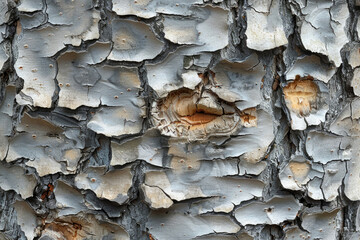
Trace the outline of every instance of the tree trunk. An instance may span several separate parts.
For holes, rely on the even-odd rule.
[[[71,0],[0,0],[0,239],[148,239],[152,240],[203,239],[233,240],[238,239],[360,239],[359,210],[360,190],[360,128],[360,86],[359,1],[275,0],[268,1],[204,0]]]

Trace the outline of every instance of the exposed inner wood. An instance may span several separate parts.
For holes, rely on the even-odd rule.
[[[172,103],[175,108],[175,112],[179,117],[180,122],[184,124],[185,123],[191,125],[191,126],[208,124],[219,117],[222,116],[224,111],[222,106],[218,103],[218,99],[213,95],[209,93],[203,93],[200,97],[198,93],[194,93],[191,92],[187,93],[183,93],[179,92],[174,99],[168,98]]]
[[[285,96],[286,104],[290,111],[294,112],[301,116],[308,116],[314,107],[316,108],[316,103],[318,91],[318,86],[311,80],[307,78],[306,79],[297,79],[289,84],[283,88],[284,96]]]
[[[302,162],[290,162],[289,165],[289,167],[294,176],[297,180],[302,180],[306,178],[310,170],[310,166],[308,163]]]
[[[78,232],[78,231],[82,229],[82,225],[75,223],[60,222],[56,222],[54,223],[50,223],[45,225],[45,228],[46,232],[51,232],[52,234],[60,239],[66,238],[64,239],[74,240],[79,239]],[[82,237],[84,237],[85,236],[80,236]]]
[[[257,126],[257,117],[256,108],[251,108],[243,110],[241,115],[240,116],[242,125],[245,127],[253,127]]]
[[[209,90],[199,88],[192,90],[184,88],[169,93],[167,97],[158,102],[156,108],[158,110],[153,109],[155,123],[162,130],[163,134],[178,137],[184,137],[196,139],[203,139],[213,135],[229,134],[236,129],[240,122],[240,118],[233,104],[220,99],[216,94]],[[255,126],[253,117],[257,114],[248,112],[249,117],[247,125],[250,127]]]
[[[186,116],[181,118],[183,120],[192,125],[195,125],[204,124],[208,123],[212,121],[216,118],[218,117],[218,115],[202,113],[196,113],[190,116]]]

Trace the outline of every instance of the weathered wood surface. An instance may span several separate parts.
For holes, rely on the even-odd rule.
[[[148,239],[152,240],[209,239],[233,240],[238,239],[352,239],[360,239],[360,97],[360,26],[358,22],[360,3],[356,0],[238,0],[0,0],[0,239]]]

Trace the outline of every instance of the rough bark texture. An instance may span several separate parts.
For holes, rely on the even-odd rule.
[[[356,0],[251,0],[245,1],[221,0],[0,0],[0,239],[148,239],[152,240],[189,239],[232,239],[360,239],[360,124],[360,61],[359,24],[360,2]]]

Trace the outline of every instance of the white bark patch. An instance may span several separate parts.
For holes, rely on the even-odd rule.
[[[328,178],[333,171],[333,175],[332,184],[324,182],[326,189],[324,187],[324,193],[328,199],[333,199],[339,185],[341,184],[344,173],[346,170],[346,175],[344,179],[344,190],[345,194],[350,200],[355,201],[360,200],[360,192],[356,186],[356,183],[360,181],[359,154],[359,122],[360,116],[359,112],[360,100],[356,97],[352,102],[348,103],[340,113],[332,124],[329,129],[334,135],[322,132],[310,132],[306,144],[306,148],[309,155],[313,157],[315,162],[327,163],[332,160],[347,160],[345,171],[343,164],[338,163],[338,166],[329,168]],[[320,142],[322,145],[315,144]]]
[[[123,204],[128,198],[127,193],[130,188],[132,184],[132,176],[131,172],[129,168],[107,172],[105,168],[101,167],[97,168],[93,167],[89,168],[83,173],[78,174],[75,178],[75,186],[80,189],[90,189],[95,193],[97,197],[110,200],[118,203]]]
[[[157,172],[153,171],[146,173],[145,184],[151,187],[157,187],[163,191],[168,196],[174,200],[180,201],[193,198],[206,197],[210,198],[197,203],[196,208],[199,213],[213,212],[230,212],[234,207],[242,202],[258,197],[262,196],[264,185],[261,181],[253,179],[239,179],[231,177],[220,176],[217,171],[212,171],[212,168],[218,167],[206,161],[198,161],[186,158],[173,157],[171,165],[171,169],[163,172]]]
[[[354,93],[356,96],[360,96],[360,68],[356,68],[354,71],[354,73],[353,78],[351,82],[351,87],[352,85]]]
[[[116,14],[121,16],[128,15],[135,15],[142,18],[150,18],[155,17],[158,13],[162,13],[172,15],[181,15],[185,16],[190,15],[192,12],[191,6],[197,4],[201,4],[204,2],[201,0],[189,0],[185,1],[171,0],[138,0],[134,1],[122,0],[113,0],[113,6],[112,10],[116,12]]]
[[[100,105],[112,106],[116,107],[130,105],[132,103],[136,104],[138,94],[140,87],[140,81],[136,68],[119,67],[117,68],[109,66],[91,66],[107,58],[106,57],[106,52],[102,52],[100,56],[94,61],[91,59],[87,60],[91,55],[86,53],[78,54],[71,52],[63,55],[58,59],[59,67],[58,79],[60,88],[59,101],[58,105],[62,107],[66,107],[71,109],[75,109],[83,105],[91,107],[96,107]]]
[[[71,136],[71,130],[65,130],[43,119],[36,117],[32,117],[26,113],[25,113],[21,120],[21,123],[17,127],[18,134],[11,138],[6,162],[11,162],[21,158],[30,159],[25,164],[36,169],[40,177],[49,174],[53,174],[58,172],[62,172],[66,174],[74,173],[74,166],[76,166],[81,156],[75,152],[83,148],[83,142],[78,140],[78,136]]]
[[[310,236],[309,235],[306,231],[304,231],[298,227],[294,226],[294,227],[289,228],[285,230],[285,239],[306,239]]]
[[[8,2],[9,1],[1,1],[0,4],[0,25],[1,25],[8,22],[10,17]]]
[[[228,30],[229,28],[228,23],[228,19],[229,11],[223,9],[218,7],[214,7],[206,6],[207,7],[198,8],[194,11],[194,15],[198,22],[196,25],[197,37],[197,41],[195,44],[196,46],[190,47],[185,49],[186,54],[191,55],[198,54],[204,52],[211,52],[219,50],[225,48],[228,44],[229,40],[228,35]]]
[[[323,191],[321,190],[322,178],[316,177],[310,181],[307,186],[307,192],[309,197],[315,200],[323,200],[324,198]]]
[[[169,53],[165,59],[161,62],[157,64],[146,64],[147,74],[148,81],[150,86],[157,94],[160,98],[165,97],[172,91],[180,89],[183,87],[194,89],[195,85],[195,82],[199,82],[199,76],[195,76],[199,73],[198,71],[194,74],[195,71],[187,70],[188,67],[186,63],[184,63],[188,57],[185,52],[187,48],[181,47],[173,53]],[[199,58],[198,63],[205,67],[210,63],[211,59],[206,57],[208,54],[200,54],[198,58]],[[192,83],[189,86],[189,81]]]
[[[240,239],[245,240],[252,240],[251,238],[249,239],[243,236],[239,236],[243,238],[241,238],[235,237],[237,236],[230,235],[226,235],[218,233],[219,234],[214,233],[214,234],[202,236],[194,238],[192,239],[201,240],[219,240],[217,239],[226,240],[236,240]]]
[[[328,240],[337,239],[336,234],[340,227],[339,223],[337,222],[340,217],[341,211],[337,210],[334,210],[329,212],[325,211],[320,213],[313,213],[305,214],[303,217],[302,227],[309,232],[303,235],[305,237],[312,240],[319,239],[330,239]]]
[[[54,25],[78,25],[81,20],[89,19],[89,13],[94,6],[92,2],[87,0],[67,1],[67,2],[52,0],[46,0],[46,12],[48,16],[48,22]]]
[[[179,76],[178,73],[187,73],[187,71],[184,71],[184,56],[183,49],[181,48],[173,53],[169,53],[165,59],[161,63],[157,64],[148,64],[146,65],[148,81],[151,88],[156,92],[159,97],[166,97],[169,92],[174,90],[178,90],[184,86],[184,79]],[[196,77],[193,81],[197,80]]]
[[[32,30],[21,30],[21,22],[19,23],[15,43],[17,54],[16,61],[14,65],[16,72],[24,81],[24,86],[22,90],[17,96],[17,102],[22,105],[29,105],[50,108],[52,105],[52,99],[55,89],[55,83],[56,65],[53,59],[47,58],[54,55],[59,51],[65,48],[65,44],[70,44],[78,47],[83,41],[99,38],[98,22],[100,19],[100,13],[94,9],[81,8],[81,1],[75,1],[63,6],[65,9],[60,8],[56,16],[61,16],[60,19],[56,18],[52,21],[61,23],[66,19],[66,24],[54,27],[50,25]],[[54,11],[54,8],[48,8],[49,11]],[[70,15],[65,18],[62,15],[64,14]]]
[[[348,59],[348,63],[350,64],[352,68],[355,68],[360,66],[360,44],[356,43],[351,45],[349,55],[347,59]],[[360,30],[359,28],[358,32]],[[359,24],[358,25],[359,27]]]
[[[335,160],[349,160],[351,157],[350,150],[351,152],[350,145],[350,139],[346,137],[342,137],[322,132],[311,131],[308,135],[308,138],[306,142],[306,149],[308,154],[313,158],[315,162],[319,162],[325,164],[330,161]]]
[[[5,95],[2,102],[0,104],[0,161],[5,159],[6,156],[8,151],[9,143],[9,136],[11,135],[12,129],[12,123],[11,118],[13,114],[14,99],[15,99],[16,90],[14,86],[8,85],[10,86],[7,86],[5,91]]]
[[[108,58],[115,61],[129,61],[140,62],[146,59],[153,59],[161,52],[163,47],[163,43],[160,40],[159,41],[151,30],[149,26],[143,23],[129,20],[112,20],[112,34],[113,48]]]
[[[349,199],[353,201],[357,201],[360,200],[360,191],[357,185],[360,179],[360,166],[359,155],[360,151],[359,148],[360,140],[357,136],[352,139],[353,150],[352,148],[352,158],[347,163],[347,170],[348,168],[347,174],[344,181],[345,188],[344,190],[345,194]]]
[[[221,98],[229,102],[236,102],[237,107],[242,110],[253,107],[255,107],[262,102],[261,92],[262,80],[265,74],[265,71],[256,54],[252,54],[242,61],[235,62],[231,62],[224,60],[214,67],[213,70],[215,73],[214,85],[212,85],[210,89],[216,93]]]
[[[246,43],[249,48],[261,51],[272,49],[286,44],[288,43],[282,22],[280,10],[279,0],[275,0],[266,2],[262,1],[250,0],[249,5],[246,11],[247,23],[247,28],[245,33],[247,37]]]
[[[239,163],[239,174],[242,175],[249,174],[254,175],[258,175],[262,172],[264,171],[267,166],[267,162],[265,161],[255,162],[249,162],[245,160],[241,160]]]
[[[342,161],[331,161],[324,165],[316,163],[312,163],[301,156],[295,156],[283,167],[279,174],[279,176],[282,186],[287,189],[306,192],[308,196],[316,200],[324,200],[329,202],[335,200],[339,195],[339,190],[346,173],[346,163]]]
[[[6,48],[6,47],[5,43],[1,43],[1,38],[0,40],[0,71],[2,71],[5,64],[8,60],[9,58],[9,54]],[[1,28],[0,30],[0,35],[1,33]]]
[[[197,44],[198,42],[198,37],[199,33],[196,29],[196,25],[198,24],[198,20],[197,22],[196,19],[184,19],[181,17],[165,16],[164,21],[164,30],[165,38],[174,43],[179,44]]]
[[[91,107],[96,107],[101,105],[108,106],[100,109],[92,116],[87,126],[94,131],[109,136],[116,136],[139,133],[142,128],[142,118],[144,115],[144,101],[138,97],[140,89],[140,79],[136,68],[101,66],[93,66],[106,59],[110,51],[110,45],[107,43],[98,43],[89,47],[87,52],[68,52],[62,55],[58,60],[59,72],[57,77],[60,89],[58,106],[75,109],[83,105]]]
[[[241,229],[230,217],[222,215],[216,215],[202,216],[191,212],[191,208],[188,208],[186,205],[180,204],[169,209],[154,211],[150,214],[149,219],[146,225],[152,235],[157,239],[170,239],[174,238],[189,239],[216,232],[217,233],[236,233]]]
[[[325,173],[321,188],[322,189],[324,193],[324,197],[326,201],[332,201],[336,199],[336,198],[339,194],[339,189],[342,184],[344,178],[346,173],[346,163],[342,161],[332,161],[334,162],[330,162],[324,167]]]
[[[235,210],[235,218],[243,225],[269,224],[279,224],[284,221],[289,220],[293,220],[296,216],[302,205],[292,196],[285,196],[283,197],[275,197],[269,201],[265,203],[259,203],[255,202],[241,207]]]
[[[349,40],[346,33],[346,22],[349,16],[349,11],[346,2],[342,0],[334,2],[329,0],[323,2],[319,4],[317,0],[307,1],[307,5],[301,8],[301,12],[304,17],[300,17],[299,22],[301,25],[300,34],[301,40],[305,48],[315,53],[320,53],[328,56],[329,60],[333,62],[336,67],[339,67],[342,62],[340,52],[342,48]]]
[[[13,205],[15,209],[17,218],[17,222],[20,226],[22,231],[24,232],[27,239],[33,239],[36,235],[35,230],[38,224],[36,213],[34,211],[28,204],[27,202],[23,201],[16,201]]]
[[[206,6],[204,7],[192,7],[191,14],[185,18],[177,15],[173,16],[169,16],[165,15],[163,23],[164,25],[164,37],[174,43],[188,45],[188,46],[182,50],[188,55],[198,54],[204,52],[211,52],[222,49],[228,45],[229,38],[228,37],[228,19],[229,11],[223,9],[219,7]]]
[[[43,7],[43,1],[41,0],[22,0],[20,5],[18,6],[18,10],[21,12],[33,12],[41,10]]]
[[[163,144],[163,140],[157,130],[151,129],[144,134],[140,137],[137,137],[125,142],[120,144],[115,142],[111,142],[112,154],[110,165],[114,166],[118,165],[122,165],[133,162],[137,160],[143,160],[150,164],[157,166],[163,166],[163,155],[165,154],[167,146]]]
[[[296,157],[292,160],[280,171],[279,176],[282,186],[285,188],[293,190],[302,190],[304,185],[306,185],[310,180],[311,175],[310,173],[312,169],[311,170],[311,165],[302,158],[300,157]]]
[[[320,80],[326,83],[331,79],[334,74],[336,70],[336,68],[334,67],[330,67],[325,65],[317,55],[312,55],[308,56],[302,56],[298,58],[297,59],[293,65],[286,71],[286,79],[288,80],[292,80],[296,78],[296,75],[303,76],[303,77],[307,76],[311,76],[315,79]]]
[[[150,204],[150,207],[154,209],[164,208],[168,208],[172,206],[173,205],[173,201],[158,187],[150,187],[144,184],[141,186],[145,196],[145,201]]]
[[[110,50],[110,44],[104,43],[100,43],[89,47],[88,52],[76,53],[78,52],[67,52],[60,56],[58,60],[58,68],[59,68],[57,77],[60,89],[58,106],[62,107],[66,107],[71,109],[75,109],[82,105],[93,107],[99,106],[102,99],[103,94],[94,88],[97,87],[100,89],[105,88],[109,91],[112,91],[113,94],[106,95],[104,101],[114,99],[115,94],[118,95],[119,93],[114,93],[117,89],[113,84],[108,84],[111,80],[111,73],[106,74],[108,78],[102,76],[97,68],[91,65],[99,63],[104,60],[105,60]],[[104,69],[111,71],[111,66]],[[118,79],[113,83],[119,84]],[[122,90],[125,92],[124,86]],[[133,75],[136,79],[136,74]],[[107,80],[104,81],[103,78]]]
[[[34,29],[39,27],[43,24],[46,23],[46,15],[42,12],[36,12],[29,16],[28,14],[24,13],[20,14],[20,19],[18,23],[18,28],[27,29]],[[20,25],[21,22],[21,27]]]
[[[138,103],[138,107],[131,104],[126,106],[116,107],[107,107],[100,110],[96,112],[87,125],[89,129],[90,129],[100,134],[103,134],[110,137],[115,136],[120,136],[126,134],[135,134],[141,132],[144,113],[140,108],[144,104]]]
[[[357,23],[356,28],[358,37],[359,39],[360,33],[360,23],[358,20]],[[357,5],[359,5],[358,3]]]
[[[50,108],[52,104],[52,99],[55,89],[55,85],[56,65],[54,60],[47,58],[36,56],[39,54],[28,49],[23,50],[21,44],[24,40],[19,43],[19,56],[15,64],[15,68],[18,76],[24,79],[24,86],[21,92],[17,95],[16,99],[19,104],[24,105],[30,105],[42,107],[46,108]],[[31,43],[26,43],[25,46],[29,45],[32,46]],[[41,39],[35,40],[41,42]]]
[[[6,166],[0,162],[0,188],[6,191],[13,190],[17,193],[24,199],[28,198],[33,196],[33,192],[37,184],[37,181],[35,177],[36,176],[25,174],[25,170],[22,167],[18,166],[10,166],[8,167]]]
[[[76,214],[87,209],[83,195],[78,191],[72,187],[68,184],[62,181],[58,181],[54,191],[56,202],[56,206],[58,210],[58,216],[70,215],[71,214]]]

